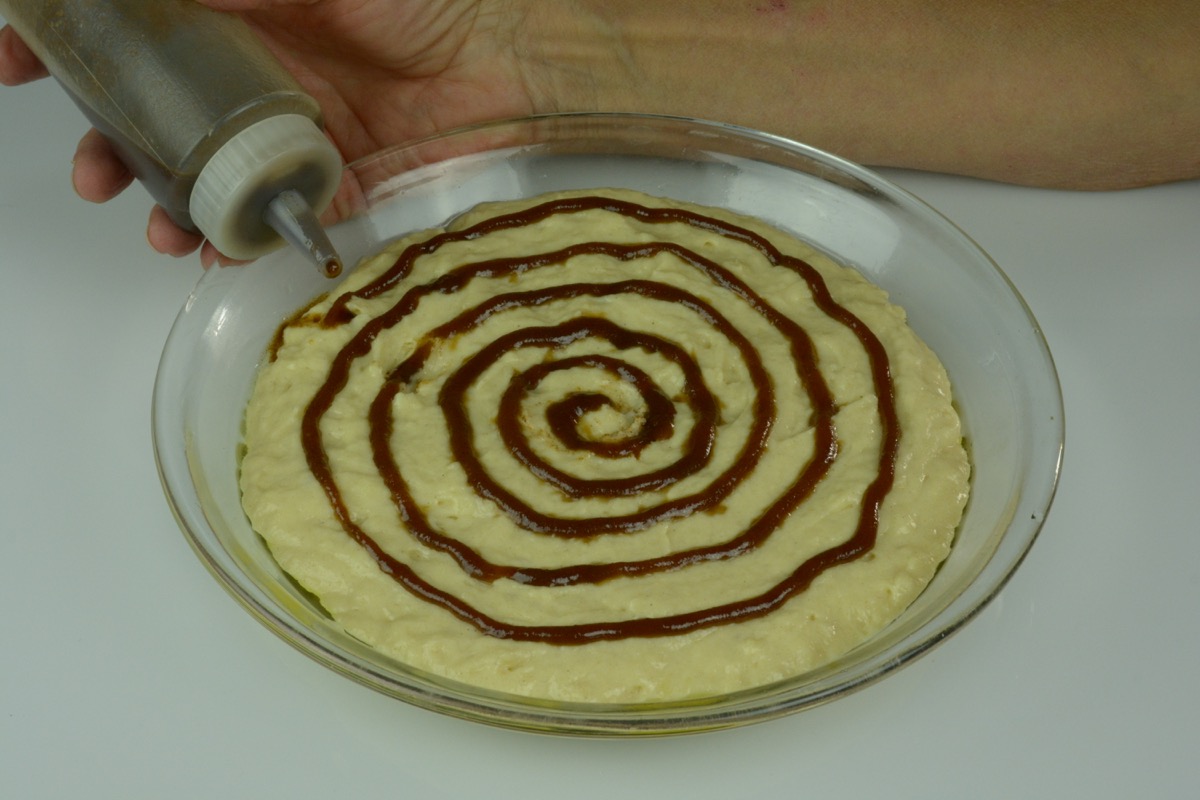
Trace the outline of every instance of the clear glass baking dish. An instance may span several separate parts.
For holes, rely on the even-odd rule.
[[[248,267],[212,269],[203,276],[181,311],[164,347],[153,398],[153,444],[165,492],[184,534],[210,572],[254,616],[297,649],[341,674],[409,703],[467,719],[524,730],[582,735],[661,734],[702,731],[765,720],[826,702],[873,683],[928,651],[966,624],[998,593],[1030,549],[1046,517],[1056,488],[1064,440],[1063,400],[1050,353],[1032,313],[1000,269],[958,228],[921,201],[869,170],[784,138],[726,125],[689,119],[623,114],[564,114],[485,124],[387,150],[349,166],[339,201],[350,217],[331,229],[331,237],[349,264],[403,233],[440,224],[482,201],[511,199],[566,189],[621,187],[751,214],[796,234],[883,286],[948,368],[973,459],[972,495],[951,555],[919,599],[885,631],[821,670],[754,690],[684,702],[629,705],[551,703],[486,691],[440,679],[384,657],[340,629],[314,599],[283,574],[241,512],[237,476],[242,414],[258,367],[280,322],[331,285],[299,257],[283,250]]]

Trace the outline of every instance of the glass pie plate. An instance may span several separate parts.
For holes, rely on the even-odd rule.
[[[765,720],[823,703],[869,685],[927,652],[967,623],[997,594],[1030,549],[1049,511],[1060,468],[1064,430],[1061,394],[1050,353],[1034,318],[1013,286],[985,253],[955,226],[919,200],[872,172],[801,144],[759,132],[690,119],[614,114],[566,114],[487,124],[396,147],[349,166],[340,198],[350,216],[330,232],[348,265],[408,231],[437,226],[482,201],[528,197],[553,190],[622,187],[753,215],[796,234],[881,285],[908,314],[911,325],[943,360],[952,381],[973,461],[972,495],[950,556],[915,603],[881,633],[818,671],[749,691],[679,702],[628,705],[549,702],[485,691],[427,674],[383,656],[342,630],[310,595],[284,575],[242,513],[238,484],[238,458],[244,407],[266,349],[282,320],[332,285],[294,253],[280,251],[249,267],[212,269],[203,276],[181,311],[164,348],[153,397],[154,448],[166,495],[185,535],[209,571],[252,614],[297,649],[345,676],[417,706],[490,724],[541,732],[605,735],[696,732]]]

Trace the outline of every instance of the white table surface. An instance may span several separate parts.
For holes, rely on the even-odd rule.
[[[699,736],[631,741],[552,738],[499,730],[438,715],[373,693],[303,657],[245,613],[206,572],[181,536],[161,493],[150,442],[150,398],[158,357],[173,318],[201,272],[195,257],[178,262],[153,254],[142,240],[149,199],[140,189],[100,208],[76,199],[69,185],[70,157],[86,123],[54,85],[0,90],[0,706],[0,798],[420,797],[557,798],[662,797],[1185,798],[1200,793],[1200,313],[1200,182],[1118,193],[1078,194],[1018,188],[944,176],[886,173],[951,217],[993,255],[1028,300],[1055,354],[1066,400],[1067,450],[1057,501],[1028,560],[995,603],[936,652],[860,693],[784,720]]]

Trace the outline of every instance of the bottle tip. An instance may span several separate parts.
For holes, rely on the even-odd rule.
[[[343,265],[339,257],[335,255],[324,259],[321,263],[321,270],[325,276],[332,279],[340,276],[343,270]]]
[[[265,222],[287,242],[305,254],[326,278],[335,278],[341,274],[343,267],[341,259],[306,199],[298,191],[289,189],[282,192],[268,204],[264,216]]]

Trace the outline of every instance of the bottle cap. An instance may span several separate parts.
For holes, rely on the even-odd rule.
[[[197,228],[225,255],[237,259],[254,259],[278,247],[282,240],[265,219],[268,205],[286,190],[298,191],[317,214],[323,211],[332,199],[341,178],[342,164],[339,153],[312,120],[300,114],[286,114],[268,118],[248,126],[222,146],[202,169],[190,196],[189,212]]]

